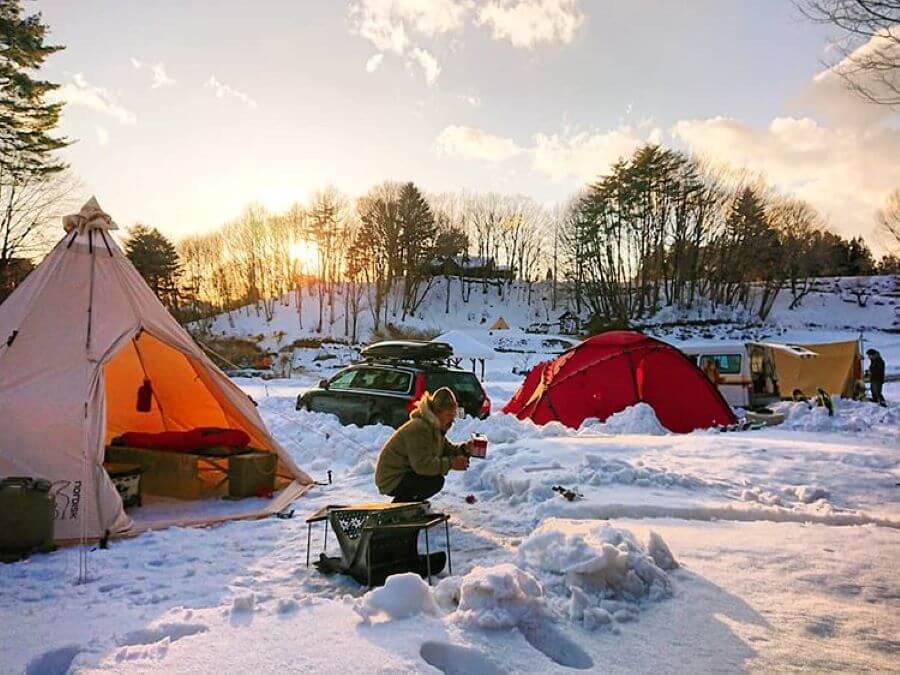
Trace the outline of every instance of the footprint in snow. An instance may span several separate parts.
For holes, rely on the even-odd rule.
[[[420,655],[427,663],[448,675],[506,675],[506,671],[500,668],[479,650],[472,648],[443,642],[427,641],[421,646]]]
[[[552,624],[545,622],[520,624],[519,629],[526,641],[534,648],[556,663],[566,667],[585,670],[594,667],[594,661],[580,646],[566,636]]]
[[[77,645],[69,645],[62,647],[50,650],[33,657],[28,663],[25,670],[26,675],[63,675],[68,672],[75,658],[83,649]]]

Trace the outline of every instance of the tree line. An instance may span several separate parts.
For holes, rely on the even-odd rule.
[[[791,308],[800,305],[816,277],[865,275],[898,272],[898,258],[888,255],[878,265],[862,237],[847,240],[829,231],[820,215],[809,203],[776,193],[759,177],[712,167],[684,153],[648,144],[613,165],[609,173],[587,187],[567,208],[562,226],[565,274],[572,283],[575,305],[612,324],[621,325],[652,315],[664,307],[691,308],[700,301],[716,308],[742,308],[765,320],[782,290],[791,293]]]

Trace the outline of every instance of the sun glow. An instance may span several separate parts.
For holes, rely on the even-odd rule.
[[[298,264],[302,272],[310,272],[315,270],[318,265],[318,247],[315,241],[304,240],[300,240],[291,244],[288,250],[291,260]]]

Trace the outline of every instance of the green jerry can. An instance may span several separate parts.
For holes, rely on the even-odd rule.
[[[33,551],[44,552],[53,550],[55,501],[50,492],[51,483],[46,480],[27,477],[8,477],[0,481],[0,562],[10,562],[28,557]]]

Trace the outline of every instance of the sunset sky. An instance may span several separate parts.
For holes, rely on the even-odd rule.
[[[428,191],[465,189],[527,194],[544,203],[558,202],[643,142],[654,141],[765,172],[778,187],[809,200],[826,215],[833,229],[845,235],[863,234],[879,250],[872,215],[900,180],[900,119],[887,110],[852,99],[825,65],[835,58],[828,29],[808,23],[790,2],[778,0],[691,0],[684,2],[573,0],[268,0],[264,2],[143,2],[119,0],[38,0],[25,8],[41,12],[64,51],[50,58],[45,75],[63,85],[59,95],[68,102],[61,129],[78,142],[64,153],[73,170],[121,225],[145,222],[176,238],[221,225],[254,199],[278,210],[330,183],[353,196],[384,180],[413,180]]]

